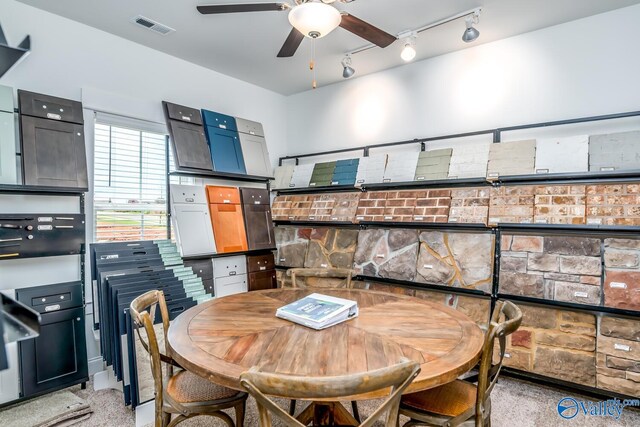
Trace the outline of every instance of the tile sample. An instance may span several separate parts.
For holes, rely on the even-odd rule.
[[[214,171],[227,173],[246,174],[246,169],[235,118],[219,113],[207,110],[202,110],[202,115],[205,131],[211,154]]]
[[[538,224],[585,224],[586,220],[586,185],[560,185],[556,186],[535,186],[535,201],[534,222]]]
[[[477,143],[459,144],[454,147],[449,170],[449,178],[454,179],[482,177],[486,177],[490,149],[493,144],[489,142],[484,143]]]
[[[589,137],[589,171],[610,171],[619,170],[640,169],[640,131],[630,131],[617,133],[597,135],[593,135]]]
[[[587,224],[595,224],[625,226],[640,226],[640,184],[636,183],[630,183],[626,184],[592,185],[586,186],[587,198],[587,216],[586,220]]]
[[[263,250],[275,248],[274,228],[271,217],[270,196],[268,189],[240,188],[240,192],[244,217],[248,250]]]
[[[206,190],[207,196],[215,240],[217,249],[219,253],[225,253],[247,251],[248,247],[240,196],[238,188],[234,187],[213,186],[207,185]]]
[[[400,153],[395,153],[389,154],[383,180],[384,183],[399,182],[408,182],[413,181],[418,160],[419,152],[404,152]]]
[[[418,191],[413,216],[413,222],[431,222],[446,223],[448,220],[451,201],[451,190],[445,189],[432,189],[430,190]]]
[[[490,191],[489,214],[488,225],[496,225],[500,223],[532,223],[534,219],[534,210],[535,186],[502,186],[498,187],[491,187]]]
[[[597,341],[596,368],[597,372],[597,384],[599,388],[638,398],[640,394],[640,320],[635,319],[603,315],[600,319]]]
[[[313,170],[308,187],[312,187],[331,186],[332,180],[336,165],[336,161],[328,162],[316,163]]]
[[[310,236],[312,231],[312,228],[288,227],[275,227],[275,234],[277,251],[276,258],[276,265],[287,267],[304,267],[304,263],[309,245]]]
[[[453,152],[453,148],[448,148],[446,149],[433,150],[420,152],[414,178],[415,181],[430,180],[441,180],[448,179],[450,163]]]
[[[535,174],[554,173],[579,172],[585,172],[589,170],[589,137],[585,135],[557,138],[538,138],[536,145],[535,170]]]
[[[501,176],[534,174],[535,170],[536,140],[525,140],[521,141],[494,143],[491,145],[487,170],[487,178],[493,178]]]
[[[267,144],[264,135],[262,124],[260,123],[240,118],[236,118],[236,122],[247,175],[267,177],[271,176],[272,169]]]
[[[416,263],[418,251],[418,230],[396,229],[371,229],[360,230],[354,261],[355,274],[409,281],[413,281],[416,276]]]
[[[383,221],[388,191],[372,191],[362,193],[359,200],[356,213],[356,222],[365,221]]]
[[[15,129],[13,88],[0,85],[0,184],[14,184],[18,183],[17,176],[16,136]]]
[[[352,268],[355,251],[358,238],[358,230],[340,228],[320,227],[312,230],[304,264],[305,268]]]
[[[483,224],[487,225],[489,210],[489,205],[490,187],[480,187],[478,188],[460,188],[451,190],[451,206],[450,208],[448,222],[453,223],[470,223]]]
[[[556,235],[552,236],[511,235],[504,234],[501,241],[499,288],[500,293],[592,305],[600,305],[601,295],[601,240],[594,238]]]
[[[604,306],[630,310],[640,311],[640,239],[614,238],[609,238],[604,240],[605,279],[604,288]]]
[[[195,186],[170,184],[171,202],[171,218],[173,225],[177,243],[182,256],[190,256],[212,254],[216,254],[216,248],[205,190],[204,186]]]
[[[330,221],[349,222],[355,222],[356,213],[360,198],[363,193],[337,193],[335,196],[335,201],[330,216]]]
[[[172,151],[175,164],[178,169],[192,169],[200,171],[213,171],[210,150],[206,139],[201,115],[199,110],[163,101],[162,103],[168,130],[169,130]]]
[[[479,290],[490,293],[492,286],[494,254],[495,244],[494,235],[490,233],[464,233],[433,231],[424,231],[419,234],[419,242],[420,246],[417,263],[417,271],[416,282]]]
[[[592,314],[562,309],[555,309],[517,303],[523,314],[523,319],[520,328],[515,332],[507,337],[507,348],[504,360],[504,365],[510,367],[554,378],[561,378],[566,381],[596,387],[596,317]],[[498,346],[496,346],[494,357],[497,357]]]
[[[382,183],[384,178],[384,174],[387,162],[387,155],[375,155],[372,156],[360,158],[358,166],[355,185],[360,186],[363,184]]]
[[[284,166],[279,166],[274,169],[274,179],[271,184],[273,189],[285,189],[289,188],[293,174],[295,166],[293,165],[282,165]]]
[[[314,169],[315,164],[305,164],[301,165],[297,165],[295,166],[289,186],[291,188],[304,188],[309,187],[309,183]]]
[[[332,179],[331,185],[355,185],[359,163],[359,159],[350,159],[344,160],[337,161]]]

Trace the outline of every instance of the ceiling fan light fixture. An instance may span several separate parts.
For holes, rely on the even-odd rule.
[[[408,62],[412,61],[416,56],[416,51],[414,46],[415,42],[414,38],[410,37],[405,40],[405,43],[400,55],[403,61]]]
[[[355,69],[351,66],[352,64],[352,60],[350,55],[346,55],[344,59],[340,62],[343,67],[343,78],[347,79],[352,77],[355,73]]]
[[[306,2],[293,7],[289,13],[288,17],[290,24],[307,37],[312,38],[322,38],[339,26],[342,18],[340,12],[334,7],[324,3],[314,2]]]

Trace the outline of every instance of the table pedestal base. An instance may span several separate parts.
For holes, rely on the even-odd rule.
[[[297,417],[298,421],[305,425],[312,423],[313,426],[358,426],[359,422],[352,416],[340,402],[311,402]]]

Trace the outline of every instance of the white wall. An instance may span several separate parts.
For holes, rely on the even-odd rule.
[[[640,4],[630,7],[460,51],[291,96],[287,100],[287,151],[292,154],[486,129],[502,126],[629,111],[640,110],[640,85],[638,77],[640,57],[637,53],[637,24],[640,20]],[[357,54],[353,64],[357,70]]]

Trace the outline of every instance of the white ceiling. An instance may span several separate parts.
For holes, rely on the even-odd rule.
[[[286,95],[309,90],[312,77],[307,65],[311,54],[311,40],[305,39],[294,58],[275,58],[290,30],[286,12],[265,12],[203,16],[196,11],[195,5],[262,2],[262,0],[117,0],[100,1],[75,0],[19,0],[25,3],[86,24],[211,69]],[[461,37],[465,27],[463,19],[421,33],[418,39],[416,60],[427,58],[573,20],[638,3],[639,0],[358,0],[350,4],[334,3],[337,8],[348,12],[394,35],[432,23],[479,6],[484,9],[478,27],[481,33],[480,38],[470,45],[462,42]],[[316,70],[319,87],[343,80],[340,62],[344,54],[369,43],[343,29],[339,28],[316,42]],[[376,48],[353,56],[353,64],[358,76],[402,65],[399,55],[402,45],[400,40],[385,49]],[[131,18],[139,14],[174,28],[176,32],[163,37],[132,23]]]

